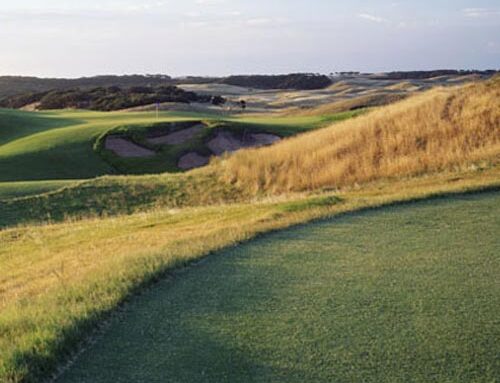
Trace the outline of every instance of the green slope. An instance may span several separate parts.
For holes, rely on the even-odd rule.
[[[76,118],[72,118],[69,116],[64,116],[51,112],[43,112],[35,113],[16,110],[4,109],[0,109],[0,146],[12,141],[41,132],[80,123],[83,122]]]
[[[53,180],[49,181],[29,181],[7,182],[0,182],[0,200],[10,199],[11,198],[24,197],[33,195],[37,195],[48,192],[57,190],[66,186],[72,185],[75,181],[67,180]]]
[[[79,111],[27,112],[2,109],[0,113],[0,182],[13,181],[71,179],[93,178],[100,175],[116,173],[116,169],[111,166],[94,150],[93,145],[99,136],[114,128],[126,125],[132,129],[163,122],[194,120],[212,120],[216,118],[212,115],[185,113],[162,112],[158,120],[152,112],[114,112],[110,113]],[[227,122],[246,122],[264,131],[273,132],[286,136],[322,126],[329,122],[349,118],[360,112],[349,112],[333,116],[286,118],[227,118]],[[168,165],[164,168],[160,165],[153,167],[153,172],[170,170]],[[165,161],[163,157],[158,157],[158,161]],[[131,170],[137,172],[137,168]]]
[[[249,243],[220,253],[197,265],[173,275],[132,301],[111,322],[107,331],[83,353],[58,382],[263,382],[491,382],[500,380],[499,343],[500,286],[497,280],[500,269],[500,217],[500,193],[490,193],[427,201],[351,214],[328,221],[271,234]]]
[[[100,175],[112,173],[113,169],[93,151],[93,144],[99,135],[116,126],[127,124],[136,124],[151,123],[155,121],[155,117],[150,113],[105,113],[70,111],[51,112],[49,121],[55,122],[55,126],[46,123],[41,127],[33,128],[33,134],[24,134],[19,139],[13,128],[5,129],[8,133],[3,135],[12,138],[0,146],[0,181],[40,180],[57,179],[73,179],[90,178]],[[163,115],[160,121],[171,121],[186,118],[179,116]],[[34,116],[33,127],[39,122],[38,113],[30,113]],[[26,112],[10,112],[24,114]]]

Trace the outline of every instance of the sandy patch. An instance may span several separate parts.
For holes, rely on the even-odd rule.
[[[189,128],[184,129],[164,135],[148,138],[147,142],[158,145],[165,145],[163,144],[171,145],[175,145],[182,144],[190,140],[197,134],[202,131],[204,126],[200,124]]]
[[[189,152],[181,157],[178,162],[178,167],[183,170],[187,170],[207,165],[209,161],[209,157],[203,156],[195,152]]]
[[[20,110],[27,111],[37,111],[41,103],[39,102],[36,102],[29,104],[22,107]]]
[[[151,150],[138,145],[129,140],[122,137],[112,136],[107,136],[105,142],[105,149],[111,150],[117,155],[121,157],[133,158],[136,157],[153,157],[156,153]]]
[[[215,137],[207,143],[208,148],[216,155],[221,155],[225,152],[231,152],[240,149],[244,146],[242,141],[237,138],[232,134],[228,132],[221,131],[217,133]]]
[[[224,131],[220,131],[214,138],[207,143],[208,148],[216,155],[221,155],[225,152],[232,152],[243,148],[264,146],[272,144],[280,140],[280,137],[272,134],[260,133],[250,134],[241,139],[229,132]]]

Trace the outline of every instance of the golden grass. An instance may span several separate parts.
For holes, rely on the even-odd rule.
[[[438,88],[375,111],[359,118],[286,140],[272,147],[241,151],[219,163],[223,170],[223,179],[253,192],[277,193],[342,187],[380,178],[410,176],[457,167],[469,166],[474,163],[483,161],[482,166],[498,161],[500,149],[500,76],[489,81],[450,88]]]
[[[16,228],[0,231],[0,269],[0,329],[6,329],[0,333],[0,381],[14,382],[33,381],[53,370],[63,356],[78,346],[78,342],[102,319],[102,314],[117,307],[131,292],[172,268],[198,258],[209,252],[246,240],[260,233],[334,214],[392,202],[426,197],[436,193],[458,192],[500,185],[500,167],[481,172],[476,170],[462,173],[458,179],[456,173],[443,173],[432,176],[390,182],[382,181],[338,194],[333,198],[332,194],[272,198],[264,202],[172,210],[165,209],[125,216]]]
[[[400,91],[407,91],[414,92],[420,89],[419,86],[415,85],[410,82],[406,81],[404,81],[386,87],[385,89],[389,90]]]

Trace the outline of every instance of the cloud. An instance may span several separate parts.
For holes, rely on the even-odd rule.
[[[387,21],[387,20],[381,17],[365,13],[360,13],[362,14],[358,14],[358,17],[372,22],[379,23],[386,23]]]
[[[500,53],[500,43],[496,41],[490,41],[486,44],[487,52],[489,53],[496,54]]]
[[[462,13],[465,17],[474,18],[480,18],[496,16],[500,16],[500,9],[478,8],[464,8],[466,9],[462,9]]]
[[[163,0],[144,1],[140,3],[129,1],[124,1],[120,3],[104,3],[93,5],[74,6],[48,7],[37,7],[24,9],[22,8],[13,8],[1,14],[5,18],[10,18],[23,16],[32,17],[63,17],[98,16],[109,15],[109,16],[126,14],[141,13],[145,13],[158,10],[167,6],[171,2]]]
[[[246,24],[247,24],[251,26],[257,26],[268,25],[273,23],[273,20],[268,18],[252,18],[254,19],[250,19],[246,20]]]
[[[226,0],[196,0],[195,4],[196,3],[198,5],[218,5],[226,2]]]

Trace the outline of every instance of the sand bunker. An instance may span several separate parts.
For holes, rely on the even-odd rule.
[[[207,145],[212,152],[217,155],[221,155],[225,152],[232,152],[243,148],[264,146],[272,144],[280,140],[279,136],[271,134],[261,133],[250,134],[241,139],[229,132],[221,131],[220,130],[214,138],[207,143]]]
[[[205,156],[203,156],[195,152],[189,152],[181,157],[178,162],[178,168],[182,169],[183,170],[187,170],[203,166],[208,164],[209,160],[209,158]]]
[[[204,126],[200,124],[195,126],[177,131],[164,135],[148,138],[146,142],[157,145],[175,145],[182,144],[190,140],[197,134],[202,131]]]
[[[117,155],[121,157],[133,158],[142,157],[151,157],[157,154],[151,150],[138,145],[129,140],[122,137],[114,136],[108,136],[105,141],[105,149],[111,150]]]

